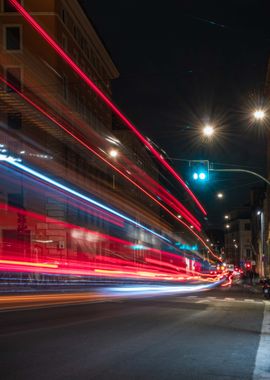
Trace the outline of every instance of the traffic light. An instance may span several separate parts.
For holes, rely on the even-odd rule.
[[[251,263],[250,262],[246,262],[246,264],[245,265],[247,270],[250,270],[251,268]]]
[[[209,177],[209,161],[203,160],[191,160],[189,164],[190,166],[192,179],[195,181],[199,181],[203,182],[208,181]]]

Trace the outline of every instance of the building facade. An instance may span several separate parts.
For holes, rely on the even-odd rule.
[[[264,202],[263,212],[264,224],[264,239],[263,266],[264,276],[270,277],[270,189],[267,185],[265,194],[266,194]],[[267,171],[266,176],[269,181],[270,179],[270,134],[268,131],[267,138],[267,148],[266,153]],[[269,103],[270,95],[270,61],[269,59],[266,77],[265,88],[265,96]],[[269,123],[269,118],[267,118],[267,119]]]
[[[173,224],[161,217],[159,206],[117,172],[119,168],[127,177],[136,171],[141,181],[154,181],[152,187],[154,191],[158,185],[159,173],[154,161],[139,142],[135,141],[129,132],[114,127],[112,112],[96,94],[51,47],[10,5],[8,1],[0,0],[0,111],[0,152],[15,158],[49,176],[71,186],[84,194],[90,194],[123,212],[134,217],[137,222],[152,226],[163,233],[173,233]],[[109,233],[107,215],[101,215],[93,208],[89,211],[84,205],[47,188],[34,190],[35,185],[17,173],[15,182],[7,171],[0,190],[0,196],[6,221],[1,230],[1,242],[7,248],[11,240],[25,241],[25,252],[30,249],[32,255],[45,250],[52,256],[62,257],[81,255],[84,249],[79,239],[73,239],[65,223],[68,223]],[[20,2],[30,14],[62,48],[80,68],[108,98],[112,97],[111,82],[118,77],[119,73],[102,41],[77,0],[50,0],[43,2],[25,0]],[[128,235],[141,246],[145,242],[160,247],[154,236],[150,239],[138,229],[132,228]],[[34,223],[22,210],[30,210],[38,215],[46,215],[39,223]],[[102,244],[92,245],[93,252],[106,252]],[[13,208],[16,217],[7,217],[5,206]],[[121,161],[109,154],[113,148],[121,153]],[[140,249],[135,249],[136,257],[141,255]],[[112,171],[113,164],[117,170]]]
[[[244,268],[246,262],[254,261],[254,257],[252,248],[251,233],[251,222],[249,217],[249,208],[232,211],[229,215],[229,219],[225,233],[225,244],[224,249],[226,262],[233,264],[242,268]]]

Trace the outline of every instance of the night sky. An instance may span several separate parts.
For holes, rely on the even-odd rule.
[[[252,169],[264,174],[265,166],[265,150],[266,126],[256,126],[250,122],[249,114],[258,102],[263,102],[264,86],[268,59],[270,55],[270,1],[250,0],[196,0],[182,0],[165,2],[120,0],[113,2],[105,0],[83,1],[97,30],[111,54],[121,76],[113,85],[114,100],[144,134],[148,136],[166,151],[168,156],[189,159],[208,159],[213,162]],[[249,198],[249,188],[260,185],[256,178],[244,175],[214,174],[207,185],[194,185],[191,180],[189,183],[208,210],[210,227],[222,226],[224,213],[247,202]],[[217,129],[217,135],[211,143],[206,143],[201,139],[198,131],[204,122],[212,123]],[[174,165],[184,178],[188,180],[187,163],[175,161]],[[225,199],[221,201],[216,199],[215,194],[219,190],[224,191]]]

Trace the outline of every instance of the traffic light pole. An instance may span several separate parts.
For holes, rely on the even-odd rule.
[[[198,164],[196,163],[200,163],[204,164],[208,172],[221,172],[240,173],[244,173],[249,174],[261,179],[263,181],[268,185],[270,186],[270,181],[266,178],[259,174],[253,171],[245,169],[239,169],[237,168],[233,169],[229,168],[221,169],[214,169],[213,167],[214,163],[211,163],[207,160],[194,160],[186,159],[174,158],[170,158],[171,160],[178,161],[182,161],[187,162],[189,163],[189,167],[192,163]]]
[[[259,174],[255,172],[249,170],[243,169],[233,169],[227,168],[229,169],[214,169],[210,167],[209,170],[209,171],[220,172],[230,172],[241,173],[245,173],[250,174],[259,178],[270,186],[270,181],[266,179],[266,178]]]

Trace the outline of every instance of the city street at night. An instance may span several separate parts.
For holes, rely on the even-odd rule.
[[[204,380],[221,379],[265,379],[265,363],[257,353],[262,353],[265,348],[260,340],[264,311],[270,304],[262,299],[261,294],[255,294],[243,289],[234,287],[181,296],[174,295],[155,298],[139,298],[127,300],[94,301],[88,304],[57,307],[46,307],[21,311],[1,312],[0,317],[1,372],[4,379],[101,379],[113,379],[117,380],[132,379],[200,379]]]
[[[270,12],[270,0],[175,0],[165,3],[156,1],[60,0],[0,0],[0,380],[270,380]]]

